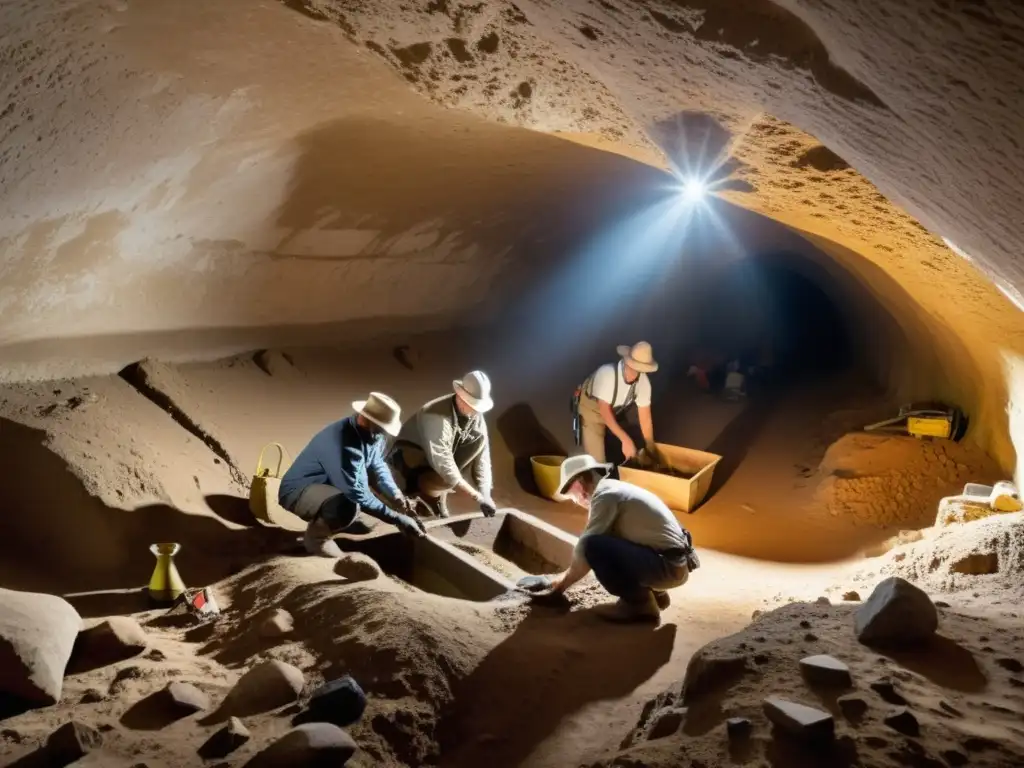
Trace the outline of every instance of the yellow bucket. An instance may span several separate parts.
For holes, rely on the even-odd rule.
[[[561,500],[558,496],[559,484],[561,475],[560,470],[562,462],[567,458],[565,456],[549,455],[531,457],[532,472],[539,491],[542,496],[555,501]]]

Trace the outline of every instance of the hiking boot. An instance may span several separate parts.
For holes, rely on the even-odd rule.
[[[638,601],[627,601],[621,598],[616,603],[597,606],[594,610],[597,615],[608,621],[617,623],[658,622],[660,618],[660,611],[654,595],[648,591],[646,597]]]
[[[433,496],[423,495],[419,497],[421,502],[430,512],[434,516],[440,518],[447,518],[450,516],[445,495]]]
[[[671,605],[671,600],[669,594],[663,591],[652,591],[659,610],[664,611]]]
[[[329,558],[339,558],[343,555],[338,545],[333,541],[330,528],[323,520],[318,517],[309,523],[303,537],[303,542],[306,550],[309,554]]]

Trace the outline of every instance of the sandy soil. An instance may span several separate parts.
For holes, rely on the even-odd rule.
[[[711,500],[683,522],[694,532],[704,566],[677,592],[659,628],[608,627],[587,610],[605,597],[595,583],[580,586],[571,613],[530,607],[520,598],[475,604],[423,593],[387,576],[357,583],[335,571],[333,563],[301,556],[294,535],[253,524],[228,460],[250,473],[263,443],[275,438],[294,454],[321,424],[349,411],[348,403],[370,386],[386,389],[404,403],[421,402],[450,386],[452,363],[439,364],[431,339],[418,342],[413,372],[389,354],[361,354],[354,370],[351,351],[307,350],[191,365],[146,365],[158,405],[129,383],[134,375],[5,388],[0,395],[0,446],[23,483],[6,483],[3,504],[12,514],[0,558],[5,586],[64,593],[89,621],[116,614],[133,614],[147,626],[152,649],[140,658],[70,676],[60,705],[6,719],[0,751],[13,759],[35,748],[69,716],[103,729],[109,754],[175,767],[201,764],[195,752],[215,727],[189,719],[155,728],[138,724],[131,708],[173,678],[194,682],[217,703],[247,667],[272,657],[302,668],[309,692],[317,682],[349,671],[371,696],[367,714],[351,731],[362,749],[354,765],[559,766],[609,759],[638,720],[646,702],[681,679],[692,656],[706,643],[744,628],[754,610],[814,597],[864,576],[858,551],[890,534],[885,515],[867,524],[815,504],[831,442],[889,405],[851,378],[809,383],[765,403],[729,404],[693,392],[659,411],[660,439],[717,450],[728,457]],[[499,505],[518,507],[575,532],[585,519],[579,509],[540,500],[517,485],[516,458],[523,449],[523,430],[510,430],[509,417],[521,426],[523,413],[554,442],[565,441],[564,403],[527,397],[527,383],[510,381],[492,421]],[[157,539],[182,542],[178,565],[189,585],[210,585],[225,611],[219,621],[200,628],[175,628],[150,612],[138,591],[153,567],[148,545]],[[295,708],[245,717],[254,738],[227,761],[238,766],[287,728]],[[887,443],[866,462],[853,452],[845,465],[883,476],[922,444]],[[262,618],[281,607],[296,617],[293,634],[270,641],[256,631]],[[1012,656],[1019,636],[1008,633],[1001,655]],[[44,551],[53,565],[42,572],[33,561]],[[93,704],[78,703],[91,688],[101,693]],[[495,563],[510,576],[518,572],[512,563]],[[962,477],[942,481],[954,493]],[[910,465],[929,473],[929,460]]]

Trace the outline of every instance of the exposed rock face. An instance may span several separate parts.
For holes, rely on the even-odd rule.
[[[910,645],[926,641],[934,635],[938,625],[938,616],[936,608],[926,593],[900,577],[891,577],[879,583],[868,599],[855,613],[855,632],[860,642],[871,645]]]
[[[0,589],[0,692],[37,704],[48,705],[57,702],[61,695],[65,670],[81,626],[81,618],[69,603],[57,596]]]

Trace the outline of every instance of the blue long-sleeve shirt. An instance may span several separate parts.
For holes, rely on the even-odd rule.
[[[327,484],[339,489],[347,499],[360,507],[362,511],[375,517],[386,520],[395,514],[371,492],[371,483],[382,493],[391,499],[398,499],[401,495],[385,459],[387,440],[383,433],[372,439],[356,425],[356,417],[352,416],[330,424],[315,435],[300,453],[282,478],[279,493],[279,504],[290,510],[305,488],[313,484]]]

